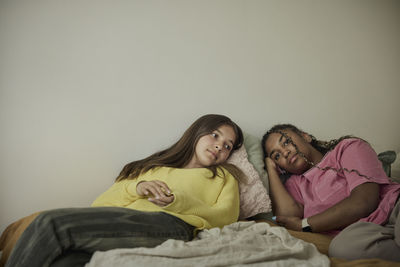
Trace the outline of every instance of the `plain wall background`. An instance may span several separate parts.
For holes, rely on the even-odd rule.
[[[247,132],[259,137],[274,123],[291,122],[322,139],[332,139],[349,133],[365,138],[379,152],[390,149],[399,152],[400,48],[400,1],[376,0],[255,1],[251,0],[153,1],[114,1],[0,0],[0,230],[13,221],[36,211],[53,208],[89,206],[94,199],[111,185],[124,164],[171,145],[196,118],[207,113],[227,114]]]

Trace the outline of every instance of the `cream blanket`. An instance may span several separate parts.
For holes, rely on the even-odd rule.
[[[239,222],[226,226],[222,229],[216,228],[201,231],[193,241],[186,242],[178,240],[168,240],[154,248],[115,249],[103,252],[95,252],[91,260],[85,267],[102,267],[117,266],[121,267],[142,266],[164,266],[168,267],[193,266],[311,266],[321,267],[330,265],[328,257],[319,253],[314,245],[291,236],[285,228],[279,227],[272,227],[266,223],[257,223],[251,221],[249,222]]]

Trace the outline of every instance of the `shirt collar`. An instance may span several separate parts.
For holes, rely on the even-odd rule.
[[[306,178],[307,180],[312,181],[315,176],[316,178],[316,174],[321,171],[320,169],[315,166],[322,168],[323,163],[325,160],[328,154],[330,154],[331,151],[328,151],[323,157],[319,163],[312,167],[304,173],[301,176]]]

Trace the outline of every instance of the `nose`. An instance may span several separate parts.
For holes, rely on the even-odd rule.
[[[285,158],[287,158],[291,152],[289,152],[291,151],[287,149],[285,150],[284,150],[283,154]]]
[[[215,146],[215,147],[219,152],[222,148],[222,145],[220,143],[216,143]]]

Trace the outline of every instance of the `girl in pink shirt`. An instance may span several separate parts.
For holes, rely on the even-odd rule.
[[[265,158],[265,165],[269,175],[270,189],[274,212],[277,217],[276,221],[281,225],[293,230],[319,232],[338,235],[332,240],[329,251],[330,256],[348,259],[371,258],[382,258],[388,260],[400,261],[400,201],[398,201],[400,190],[400,184],[394,183],[389,180],[375,152],[368,143],[361,139],[347,136],[327,142],[317,140],[312,135],[308,134],[289,124],[281,124],[273,127],[264,135],[262,142]],[[278,175],[284,171],[292,175],[284,186]]]

